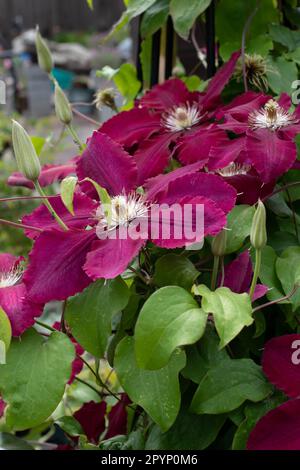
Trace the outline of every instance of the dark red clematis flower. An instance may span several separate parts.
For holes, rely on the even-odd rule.
[[[69,338],[75,347],[76,358],[74,359],[72,363],[72,367],[70,379],[69,378],[68,384],[72,384],[75,379],[76,376],[82,371],[83,367],[83,361],[77,356],[81,356],[84,352],[84,350],[82,347],[72,336],[68,335]],[[52,327],[56,329],[56,330],[61,331],[61,323],[59,322],[55,322]]]
[[[171,79],[162,84],[154,87],[139,101],[134,109],[122,112],[103,124],[100,130],[129,150],[138,147],[134,154],[138,171],[137,180],[139,186],[145,179],[155,176],[162,172],[168,165],[171,155],[175,155],[182,164],[190,164],[197,161],[204,167],[208,160],[209,151],[212,145],[227,140],[227,134],[213,123],[215,105],[220,104],[220,94],[232,75],[240,53],[236,52],[226,64],[222,66],[209,83],[206,93],[190,92],[182,81],[176,78]]]
[[[291,399],[278,407],[270,411],[260,419],[250,434],[247,445],[248,450],[300,450],[300,341],[300,334],[291,334],[271,339],[266,343],[262,361],[263,371],[271,382]]]
[[[236,259],[227,265],[225,267],[225,273],[223,285],[229,288],[234,292],[239,293],[249,292],[252,278],[253,274],[253,269],[249,251],[247,250],[238,255]],[[253,300],[256,300],[260,298],[265,295],[268,290],[268,286],[257,284],[255,290],[253,297]]]
[[[97,444],[101,435],[105,430],[106,403],[103,400],[100,404],[92,401],[91,402],[85,403],[78,411],[74,413],[74,418],[80,423],[82,428],[88,439],[92,443]]]
[[[127,432],[127,419],[128,421],[127,406],[132,402],[127,395],[128,394],[122,393],[120,397],[120,401],[115,405],[114,405],[109,413],[108,418],[108,428],[104,439],[109,439],[114,437],[118,435],[125,435]]]
[[[47,302],[51,300],[63,300],[81,291],[94,280],[101,278],[111,279],[122,273],[139,252],[141,248],[149,239],[159,246],[170,248],[180,247],[203,240],[203,236],[216,234],[226,225],[226,214],[234,207],[237,192],[219,176],[196,172],[199,168],[199,163],[180,168],[170,173],[148,180],[145,184],[145,194],[136,191],[138,184],[138,170],[134,158],[123,150],[121,146],[110,139],[107,135],[95,132],[89,141],[87,148],[78,162],[77,173],[80,181],[90,177],[108,191],[111,198],[110,209],[110,221],[106,218],[102,205],[82,193],[75,193],[74,203],[78,217],[71,218],[60,202],[59,198],[51,200],[58,214],[69,227],[68,232],[54,227],[52,218],[44,207],[40,207],[25,219],[27,224],[45,229],[43,233],[28,233],[33,237],[38,236],[30,256],[30,263],[24,278],[31,299],[37,302]],[[178,221],[173,215],[169,218],[170,232],[168,237],[162,237],[161,225],[165,216],[156,212],[156,206],[164,204],[170,206],[176,203],[180,208],[189,205],[192,209],[189,225],[194,228],[198,207],[204,208],[204,222],[203,233],[194,232],[191,238],[187,239],[185,232],[179,237],[175,236],[176,227],[182,227],[187,220]],[[156,235],[147,231],[143,236],[122,238],[121,232],[136,226],[142,219],[158,225]],[[111,232],[115,232],[115,239],[101,236]]]
[[[6,402],[5,404],[4,400],[1,399],[1,396],[0,398],[0,418],[2,418],[4,414],[6,406]]]
[[[68,176],[76,173],[76,164],[79,157],[75,157],[69,161],[64,164],[57,165],[49,164],[43,166],[40,174],[39,181],[41,187],[45,187],[62,180]],[[19,172],[14,172],[8,179],[8,184],[11,186],[26,187],[30,189],[35,189],[32,181],[28,180],[23,174]]]
[[[242,168],[247,174],[251,174],[250,170],[254,169],[260,177],[263,183],[272,183],[292,167],[296,159],[296,145],[294,141],[295,136],[300,132],[300,106],[293,113],[289,111],[291,101],[287,94],[282,94],[278,101],[261,93],[248,92],[233,100],[231,104],[220,109],[217,114],[218,118],[225,121],[218,127],[235,133],[237,137],[224,144],[218,142],[211,148],[208,168],[217,170],[233,164],[242,155],[247,161],[248,169]]]
[[[20,336],[23,332],[34,324],[34,318],[40,316],[43,310],[43,305],[29,300],[27,290],[23,281],[23,269],[21,263],[24,259],[21,257],[16,257],[10,254],[1,253],[0,256],[0,306],[8,316],[11,324],[13,336]]]

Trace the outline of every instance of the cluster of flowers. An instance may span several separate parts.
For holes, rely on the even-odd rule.
[[[90,138],[82,154],[65,165],[43,167],[39,177],[39,185],[46,186],[73,173],[77,174],[78,182],[74,197],[74,215],[69,212],[59,195],[51,198],[52,207],[66,227],[59,226],[44,204],[23,218],[26,236],[34,240],[27,270],[22,271],[22,260],[3,254],[0,258],[0,304],[10,318],[14,335],[18,336],[34,323],[34,318],[40,314],[45,303],[54,300],[64,300],[81,291],[98,278],[112,279],[122,273],[147,242],[145,238],[135,239],[118,237],[113,239],[99,237],[99,228],[119,230],[142,218],[146,218],[153,203],[202,205],[204,209],[204,229],[200,235],[196,233],[193,240],[179,239],[171,236],[167,239],[149,235],[148,239],[160,247],[175,248],[200,241],[200,237],[218,234],[226,225],[226,216],[236,203],[252,204],[272,192],[278,178],[292,167],[296,160],[295,135],[300,132],[300,107],[290,113],[291,100],[284,93],[277,101],[263,93],[247,92],[225,105],[221,102],[221,93],[233,74],[239,55],[237,51],[210,82],[205,93],[189,92],[182,80],[174,78],[154,87],[140,99],[132,110],[121,112],[105,123]],[[105,190],[111,204],[110,219],[106,219],[95,187],[95,183]],[[32,183],[18,172],[9,178],[9,184],[32,187]],[[177,225],[174,216],[170,224]]]

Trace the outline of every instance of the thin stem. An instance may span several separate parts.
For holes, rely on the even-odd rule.
[[[150,279],[148,279],[141,273],[132,267],[130,266],[128,269],[141,279],[145,284],[149,285],[150,281]]]
[[[76,380],[81,383],[85,385],[94,391],[102,398],[101,392],[92,385],[84,380],[78,377],[75,377],[75,381]]]
[[[286,188],[286,192],[290,206],[290,207],[292,211],[292,217],[295,230],[296,237],[298,242],[299,242],[299,234],[296,217],[296,213],[294,207],[292,199],[288,188]]]
[[[212,274],[211,283],[211,290],[213,290],[213,292],[216,288],[217,278],[218,274],[219,266],[220,257],[216,256],[214,256],[213,270]]]
[[[84,150],[84,146],[79,137],[75,129],[71,123],[67,126],[67,128],[68,130],[73,139],[74,143],[78,146],[81,152],[85,151]]]
[[[265,308],[279,303],[283,301],[288,300],[293,296],[298,289],[299,287],[299,285],[295,284],[292,290],[286,295],[280,298],[273,301],[268,302],[257,307],[253,309],[253,313]]]
[[[249,293],[251,300],[252,300],[257,283],[260,271],[261,265],[261,250],[256,250],[255,268]]]
[[[10,202],[21,201],[36,200],[47,199],[57,197],[57,195],[52,195],[50,196],[23,196],[7,198],[0,198],[0,202]]]
[[[35,320],[35,323],[40,326],[52,332],[58,331],[57,330],[49,325],[38,320]]]
[[[255,8],[253,11],[249,16],[245,24],[242,35],[241,54],[242,63],[243,79],[245,92],[249,91],[248,90],[248,87],[246,73],[245,57],[246,37],[249,28],[254,17],[257,12],[258,8],[257,4]]]
[[[222,255],[221,260],[221,278],[220,287],[223,287],[225,278],[225,271],[224,262],[224,258]]]
[[[82,119],[86,121],[99,127],[101,126],[101,123],[85,115],[79,111],[72,105],[72,109],[73,113]]]
[[[5,219],[0,219],[0,225],[6,225],[11,226],[15,228],[19,228],[25,230],[25,229],[38,231],[39,232],[43,232],[43,229],[42,229],[32,226],[24,224],[16,223],[11,221],[3,220]]]
[[[49,201],[40,185],[38,181],[37,180],[34,184],[36,189],[38,192],[43,198],[43,202],[45,206],[46,206],[50,213],[55,219],[58,223],[63,229],[63,230],[68,231],[68,228],[61,218],[58,215]]]
[[[277,189],[270,194],[266,196],[262,199],[262,203],[263,202],[268,199],[279,193],[283,191],[286,191],[287,189],[295,187],[300,185],[300,181],[295,182],[289,183]]]

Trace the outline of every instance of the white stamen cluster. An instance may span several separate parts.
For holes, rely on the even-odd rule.
[[[137,219],[147,217],[150,205],[144,200],[143,196],[133,192],[127,195],[120,195],[116,196],[111,199],[111,204],[107,206],[100,205],[97,212],[96,216],[99,220],[98,229],[108,230],[112,230],[118,227],[128,227],[131,222]]]
[[[250,171],[251,167],[251,165],[245,164],[241,164],[233,162],[232,161],[229,165],[223,168],[216,171],[220,176],[226,177],[230,177],[240,175],[245,175]]]
[[[263,128],[269,129],[275,131],[284,127],[294,124],[298,121],[293,113],[290,113],[283,108],[274,100],[270,99],[260,110],[254,111],[250,114],[248,119],[249,125],[253,130]]]
[[[178,107],[174,107],[166,113],[164,115],[162,119],[162,124],[168,131],[172,132],[176,132],[191,128],[193,126],[199,122],[202,117],[200,113],[199,108],[196,103],[193,104],[187,103]]]
[[[22,277],[23,272],[23,268],[19,265],[18,266],[4,273],[0,274],[0,288],[3,288],[12,287],[19,283]]]

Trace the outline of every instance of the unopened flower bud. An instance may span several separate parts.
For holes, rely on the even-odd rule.
[[[257,250],[261,250],[267,243],[266,219],[266,211],[263,203],[260,199],[257,206],[256,211],[253,217],[251,229],[250,236],[251,245]]]
[[[73,116],[71,106],[65,94],[58,84],[56,82],[55,87],[55,108],[56,114],[58,118],[63,124],[68,125],[72,122]]]
[[[97,109],[102,109],[104,105],[105,106],[117,111],[117,107],[115,101],[116,91],[112,88],[107,88],[103,90],[100,90],[96,93],[94,103]]]
[[[51,53],[49,48],[45,41],[42,37],[39,31],[39,29],[37,26],[36,35],[36,48],[39,66],[43,70],[47,73],[50,74],[53,68],[53,61]]]
[[[225,255],[226,247],[227,235],[226,230],[223,230],[213,239],[211,247],[213,255],[216,256],[221,257]]]
[[[23,173],[25,177],[34,182],[38,180],[41,171],[41,167],[39,159],[30,137],[22,126],[17,122],[13,120],[12,131],[12,139],[14,151],[18,166],[19,170]]]

